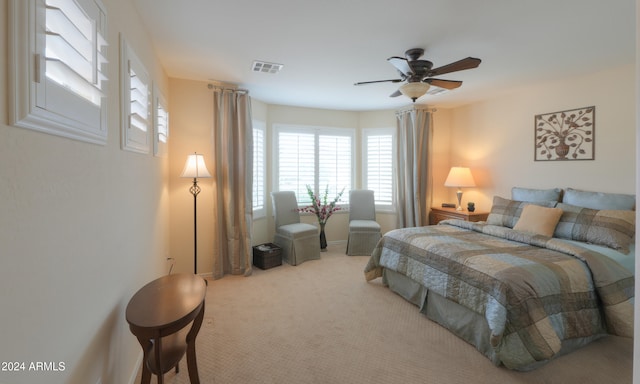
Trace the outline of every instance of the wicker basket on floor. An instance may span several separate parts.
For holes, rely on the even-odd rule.
[[[271,243],[265,243],[253,247],[253,264],[259,268],[264,270],[278,266],[282,265],[282,249],[278,245]]]

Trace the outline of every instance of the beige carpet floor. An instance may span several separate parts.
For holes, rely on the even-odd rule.
[[[326,384],[427,383],[432,384],[493,383],[632,383],[632,340],[611,336],[599,340],[578,351],[561,357],[532,372],[516,372],[495,366],[471,346],[419,313],[417,308],[383,286],[380,280],[365,282],[362,272],[369,257],[344,255],[344,245],[330,245],[328,252],[322,254],[321,260],[310,261],[294,267],[285,264],[265,271],[256,268],[252,277],[227,276],[219,280],[209,281],[204,322],[197,340],[199,375],[202,383],[235,384]],[[184,359],[179,373],[170,372],[165,375],[165,383],[180,384],[189,382]]]

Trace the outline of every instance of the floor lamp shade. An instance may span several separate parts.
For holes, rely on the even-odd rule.
[[[182,172],[181,177],[197,178],[210,178],[211,176],[206,166],[203,155],[194,153],[193,155],[189,155],[185,164],[185,166]]]
[[[210,178],[211,175],[207,169],[205,164],[203,155],[195,153],[193,155],[189,155],[185,164],[181,177],[193,178],[193,183],[189,190],[192,194],[194,198],[194,274],[197,274],[197,196],[201,190],[197,183],[197,178]]]
[[[476,187],[475,182],[471,173],[470,169],[465,167],[452,167],[449,173],[444,185],[447,187],[454,187],[458,188],[457,194],[458,204],[456,210],[461,211],[462,209],[461,204],[462,192],[461,188],[466,187]]]

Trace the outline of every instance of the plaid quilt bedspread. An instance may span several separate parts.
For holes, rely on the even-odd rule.
[[[490,343],[501,363],[513,370],[552,358],[560,352],[564,340],[588,338],[606,333],[633,338],[633,312],[634,278],[625,268],[603,255],[555,238],[530,235],[504,227],[448,219],[435,226],[400,229],[388,232],[377,245],[365,269],[366,281],[381,277],[383,268],[395,271],[447,298],[484,316],[491,330]]]

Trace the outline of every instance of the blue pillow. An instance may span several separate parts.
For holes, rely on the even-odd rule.
[[[559,202],[562,190],[558,188],[550,189],[536,189],[517,187],[513,187],[511,192],[512,200],[518,201],[535,202],[552,201]]]
[[[635,210],[635,195],[595,192],[586,191],[567,188],[562,199],[562,203],[598,210]]]

